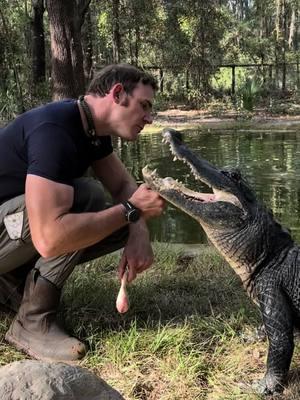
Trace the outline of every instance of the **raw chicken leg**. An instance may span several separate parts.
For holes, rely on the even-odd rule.
[[[128,267],[126,267],[125,271],[121,280],[121,285],[117,298],[116,303],[116,307],[119,313],[125,313],[128,311],[129,307],[129,302],[126,288],[128,276]]]

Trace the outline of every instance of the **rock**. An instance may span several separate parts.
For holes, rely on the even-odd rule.
[[[73,366],[63,363],[48,363],[35,360],[24,360],[11,363],[0,368],[0,399],[3,400],[120,400],[125,399],[120,394],[103,380],[84,368],[77,366]]]

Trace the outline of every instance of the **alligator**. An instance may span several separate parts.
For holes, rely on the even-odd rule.
[[[300,316],[300,250],[287,229],[283,227],[274,219],[272,211],[259,201],[248,183],[237,169],[219,169],[195,153],[183,143],[181,133],[173,129],[165,129],[163,133],[163,142],[168,144],[175,159],[181,160],[189,166],[195,178],[210,188],[211,193],[202,193],[191,190],[171,177],[161,178],[158,173],[145,166],[142,171],[145,182],[153,189],[159,192],[162,197],[195,219],[202,227],[208,238],[239,276],[247,293],[260,309],[264,328],[268,339],[268,351],[266,372],[255,388],[259,393],[267,395],[281,393],[286,385],[289,370],[294,348],[294,329],[299,328]]]

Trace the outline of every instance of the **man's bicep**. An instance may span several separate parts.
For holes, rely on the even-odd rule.
[[[73,188],[70,186],[52,181],[36,175],[28,174],[26,179],[25,198],[31,232],[33,236],[41,234],[52,226],[60,216],[68,212],[72,206],[73,200]]]

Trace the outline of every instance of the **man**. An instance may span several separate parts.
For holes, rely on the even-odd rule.
[[[162,213],[164,204],[161,198],[144,184],[138,187],[112,149],[111,135],[130,141],[135,140],[146,124],[152,123],[152,103],[157,85],[154,78],[132,66],[121,64],[105,67],[92,81],[86,95],[78,100],[68,100],[50,103],[22,114],[0,131],[0,264],[2,301],[10,297],[15,308],[19,306],[16,289],[24,271],[28,273],[20,306],[6,336],[7,341],[35,358],[46,360],[75,361],[85,356],[85,345],[67,334],[56,322],[56,314],[59,304],[61,290],[66,280],[78,263],[93,259],[124,246],[118,272],[121,279],[127,267],[129,282],[153,263],[153,254],[145,221]],[[114,204],[107,209],[104,191],[101,183],[111,194]],[[90,165],[99,181],[82,177]]]

